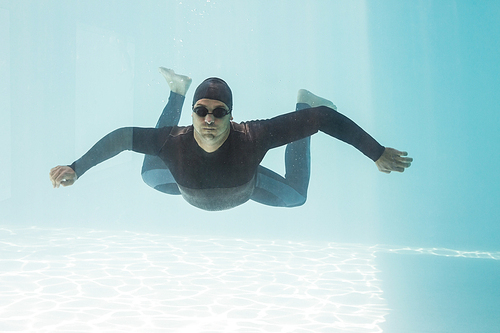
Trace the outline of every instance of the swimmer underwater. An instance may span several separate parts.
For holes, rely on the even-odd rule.
[[[118,129],[106,135],[79,159],[68,166],[58,166],[51,169],[49,175],[54,188],[71,185],[92,167],[126,150],[145,154],[141,175],[145,183],[153,188],[166,194],[181,195],[190,204],[204,210],[213,211],[230,209],[251,200],[270,206],[283,207],[296,207],[305,203],[310,176],[310,136],[321,131],[353,146],[373,161],[382,173],[402,172],[411,165],[412,160],[405,152],[383,146],[351,120],[338,112],[334,104],[303,89],[298,91],[296,111],[265,120],[257,120],[239,123],[233,122],[233,109],[232,92],[226,82],[218,78],[208,78],[197,87],[192,104],[192,126],[178,126],[184,100],[192,80],[187,76],[176,74],[173,70],[161,67],[160,71],[167,81],[170,88],[170,96],[155,128],[126,127]],[[267,151],[286,144],[285,165],[286,173],[284,177],[260,165]]]

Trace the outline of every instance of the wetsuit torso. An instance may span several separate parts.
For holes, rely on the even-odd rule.
[[[167,165],[179,187],[184,198],[193,205],[206,210],[219,210],[231,208],[246,202],[250,197],[254,188],[256,170],[268,150],[310,136],[319,130],[352,145],[374,161],[380,157],[384,148],[356,124],[341,114],[327,107],[317,107],[293,112],[270,119],[245,122],[239,124],[232,122],[229,137],[217,151],[208,153],[198,146],[194,138],[192,125],[187,127],[139,128],[122,128],[111,133],[102,139],[83,156],[71,165],[79,178],[90,168],[124,150],[131,150],[141,153],[159,156]]]

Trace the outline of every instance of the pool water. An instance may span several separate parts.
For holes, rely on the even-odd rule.
[[[106,0],[0,0],[0,332],[500,332],[499,238],[500,234],[499,176],[500,77],[500,1],[447,0],[410,1],[230,0]],[[307,201],[303,206],[288,209],[265,206],[251,201],[228,211],[206,212],[190,206],[179,196],[169,196],[147,187],[140,177],[143,155],[125,152],[89,170],[72,186],[53,190],[47,174],[52,167],[71,164],[107,133],[124,126],[154,127],[170,93],[167,82],[157,70],[161,65],[192,78],[179,125],[192,124],[190,108],[195,87],[208,77],[222,77],[233,90],[234,122],[269,118],[295,110],[298,89],[306,89],[333,102],[339,110],[385,146],[407,151],[415,162],[403,173],[381,174],[372,161],[352,147],[320,132],[311,139],[312,168]],[[284,146],[268,152],[261,164],[280,174],[284,174]]]

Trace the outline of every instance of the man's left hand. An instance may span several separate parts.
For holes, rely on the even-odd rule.
[[[379,159],[375,162],[378,168],[382,172],[387,173],[391,173],[391,171],[404,172],[405,169],[411,166],[412,158],[406,157],[408,154],[407,152],[403,152],[392,148],[385,148],[384,152]]]

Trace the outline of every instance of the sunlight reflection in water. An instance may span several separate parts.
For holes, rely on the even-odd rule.
[[[177,237],[129,232],[112,232],[80,229],[2,228],[0,234],[0,330],[48,332],[76,331],[125,332],[382,332],[378,326],[389,312],[381,290],[374,261],[377,252],[412,253],[499,259],[499,253],[462,252],[444,249],[417,249],[330,243],[229,239],[212,239],[204,237]]]

